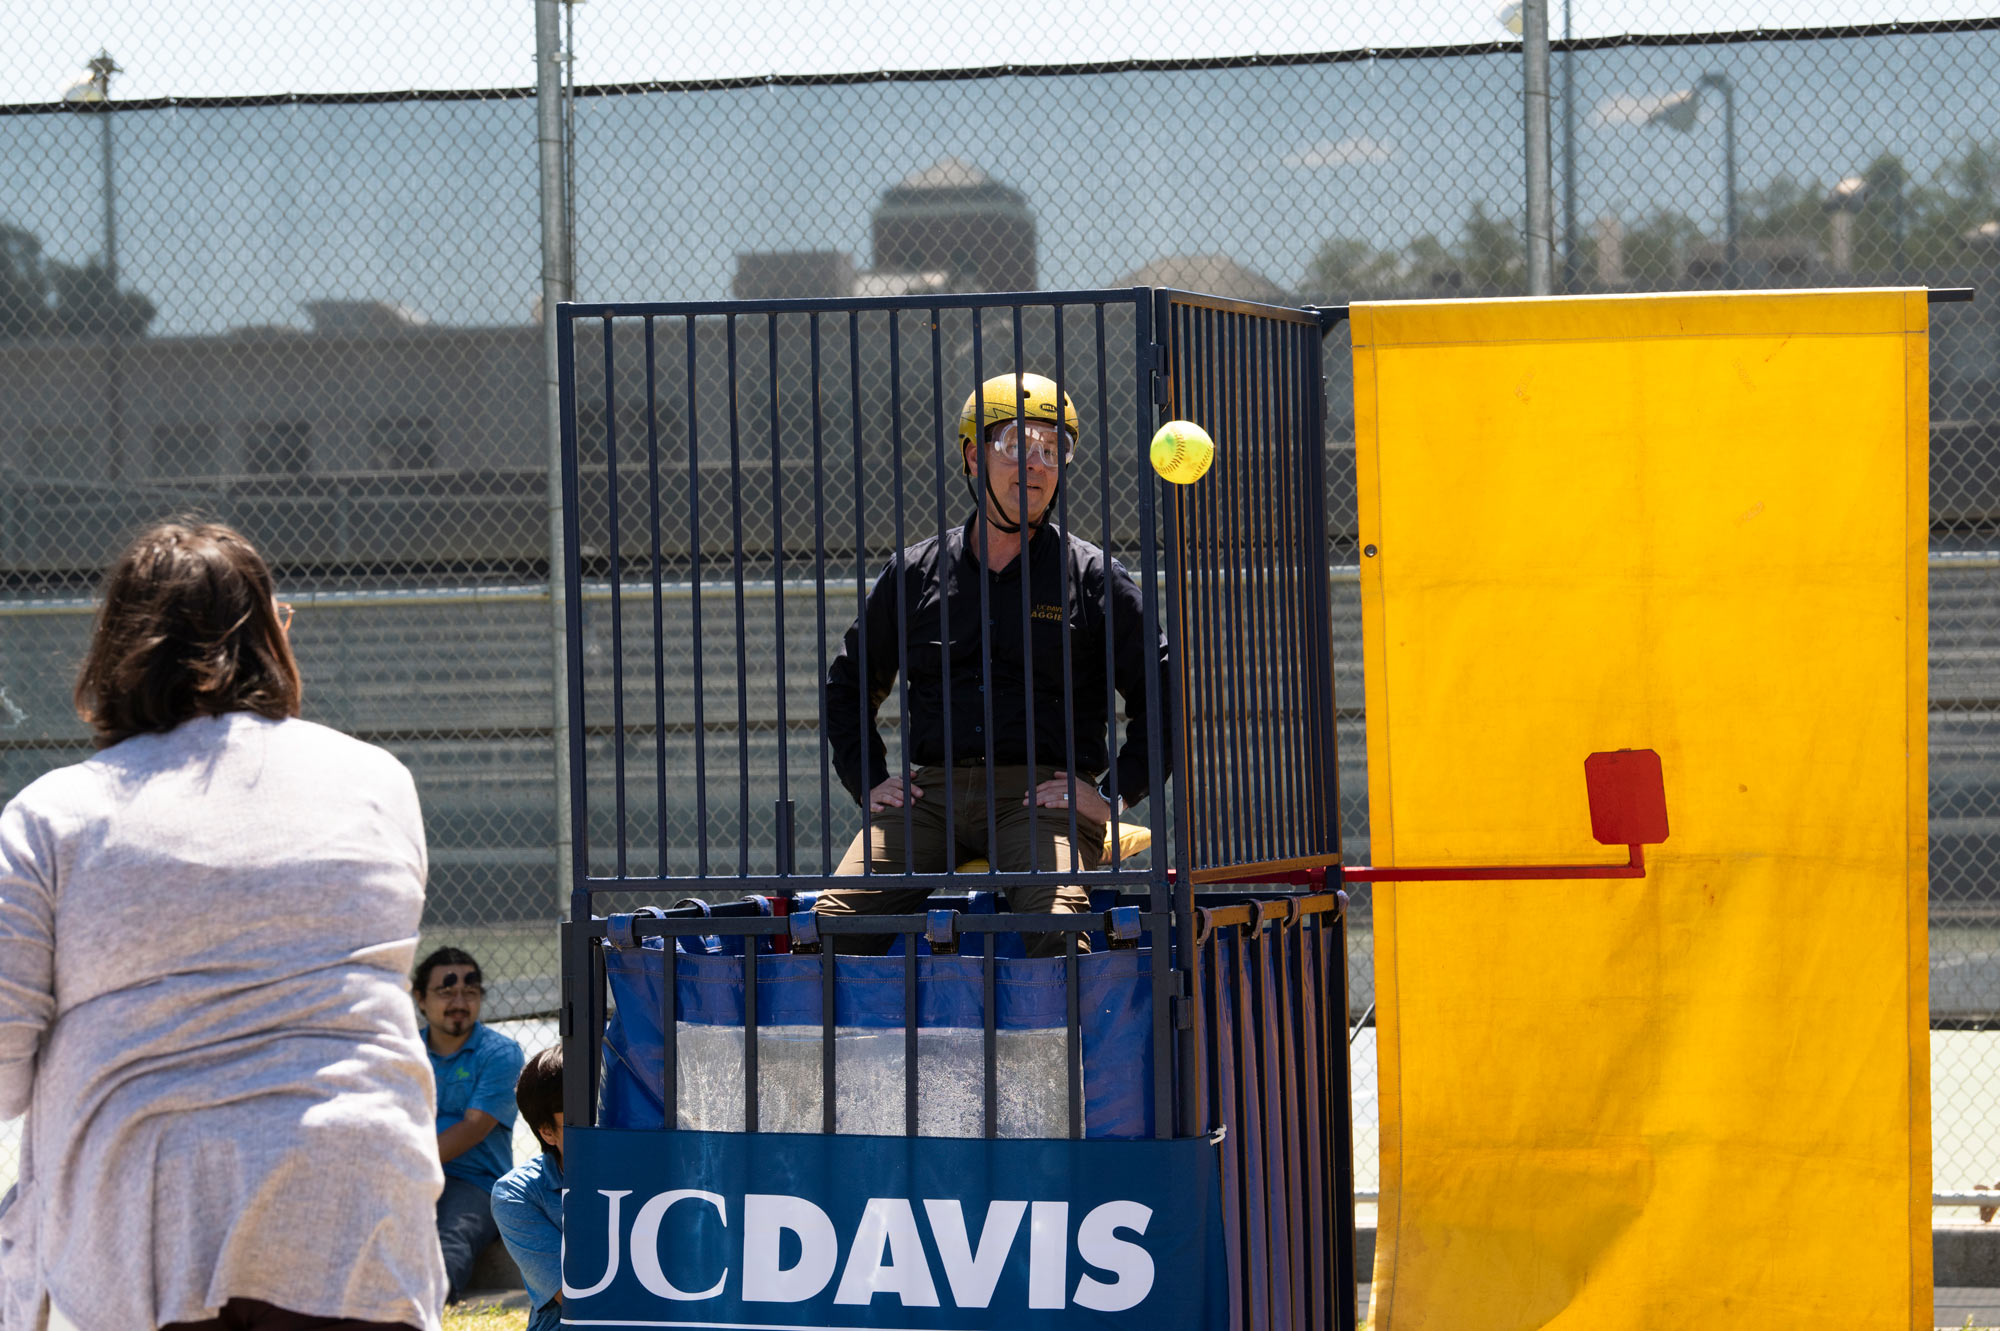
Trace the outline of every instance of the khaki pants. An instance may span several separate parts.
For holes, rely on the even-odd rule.
[[[997,872],[1095,870],[1103,856],[1104,824],[1077,818],[1078,847],[1069,841],[1070,815],[1068,809],[1043,807],[1032,811],[1021,801],[1031,786],[1060,775],[1060,768],[1007,766],[990,769],[995,841],[988,847],[988,768],[970,765],[951,769],[952,845],[946,843],[944,768],[918,767],[911,778],[925,794],[909,809],[909,844],[905,845],[905,809],[891,808],[874,815],[865,834],[857,837],[835,872],[838,876],[859,876],[865,865],[880,873],[944,873],[965,860],[986,857]],[[925,911],[928,889],[851,889],[822,891],[816,909],[823,915],[910,914]],[[1079,884],[1053,884],[1007,888],[1009,910],[1020,913],[1079,913],[1089,910],[1088,894]],[[890,945],[891,935],[844,935],[832,940],[838,952],[881,954]],[[1063,955],[1065,942],[1061,933],[1023,934],[1024,948],[1030,957]],[[976,876],[965,883],[968,890],[978,886]],[[1087,950],[1087,941],[1079,936],[1079,950]]]

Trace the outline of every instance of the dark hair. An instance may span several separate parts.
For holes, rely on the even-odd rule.
[[[563,1108],[562,1085],[563,1053],[559,1044],[538,1052],[526,1061],[515,1087],[515,1097],[520,1114],[534,1133],[538,1144],[547,1150],[555,1150],[541,1136],[544,1129],[554,1132],[556,1126],[555,1117]]]
[[[419,994],[427,992],[430,977],[435,968],[441,965],[470,965],[473,969],[473,980],[483,982],[483,975],[476,960],[468,953],[458,948],[446,946],[437,948],[425,957],[416,967],[412,983],[413,990]]]
[[[77,713],[92,728],[100,749],[141,733],[167,732],[193,717],[249,711],[277,720],[300,714],[301,684],[298,668],[277,615],[272,577],[262,557],[244,537],[225,525],[173,519],[151,527],[130,544],[105,574],[101,605],[72,696]]]

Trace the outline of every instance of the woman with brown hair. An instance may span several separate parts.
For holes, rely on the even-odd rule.
[[[300,678],[268,567],[246,540],[227,526],[176,520],[147,530],[112,565],[74,701],[100,752],[34,781],[0,811],[0,1116],[28,1113],[17,1193],[0,1226],[7,1326],[105,1328],[437,1327],[445,1282],[431,1210],[441,1186],[428,1064],[402,984],[414,953],[428,863],[417,797],[408,771],[388,753],[299,718]]]

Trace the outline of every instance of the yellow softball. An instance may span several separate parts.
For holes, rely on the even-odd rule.
[[[1204,475],[1213,462],[1215,447],[1213,440],[1199,425],[1184,420],[1168,421],[1153,436],[1150,446],[1150,459],[1154,468],[1163,479],[1178,485],[1190,484]]]

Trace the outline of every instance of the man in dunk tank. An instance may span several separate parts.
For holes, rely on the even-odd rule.
[[[1146,654],[1156,655],[1164,689],[1160,734],[1173,733],[1168,636],[1145,637],[1141,589],[1108,553],[1063,529],[1055,519],[1065,469],[1074,459],[1079,421],[1071,398],[1045,375],[1022,373],[990,377],[966,400],[958,422],[962,472],[975,506],[961,525],[899,551],[876,582],[827,674],[827,735],[839,777],[869,819],[835,872],[941,873],[982,856],[998,871],[1094,870],[1105,856],[1106,825],[1150,794]],[[928,889],[855,887],[821,892],[816,910],[828,916],[921,912]],[[895,686],[900,662],[906,676],[910,767],[893,774],[875,717]],[[1031,913],[1085,913],[1091,905],[1080,883],[1009,888],[1009,909]],[[889,935],[831,935],[840,951],[882,953]],[[1050,931],[1023,936],[1028,956],[1061,955],[1065,936]],[[1106,660],[1128,719],[1115,759]],[[1172,771],[1171,746],[1161,771]]]

